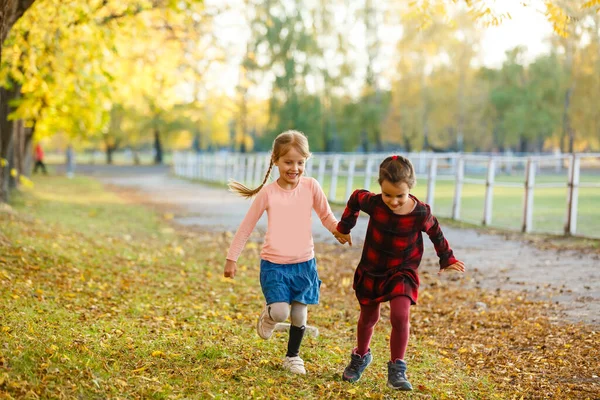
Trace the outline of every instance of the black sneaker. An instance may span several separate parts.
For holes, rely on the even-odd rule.
[[[372,361],[372,355],[370,349],[363,357],[353,352],[351,355],[351,360],[349,364],[345,369],[342,377],[344,381],[355,382],[359,380],[362,374],[367,367]]]
[[[388,377],[387,386],[393,389],[407,391],[412,391],[412,386],[406,377],[406,373],[407,365],[405,361],[401,360],[397,360],[394,362],[388,362]]]

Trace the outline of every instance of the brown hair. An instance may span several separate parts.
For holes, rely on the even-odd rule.
[[[311,155],[309,148],[308,141],[306,137],[302,132],[294,130],[288,130],[278,135],[273,142],[271,157],[269,166],[261,185],[254,189],[251,189],[240,183],[230,178],[228,186],[231,191],[245,198],[251,198],[259,192],[266,183],[271,172],[274,164],[292,148],[299,152],[304,157],[308,159]]]
[[[400,155],[388,156],[380,165],[379,170],[379,177],[378,181],[381,186],[383,181],[387,181],[393,184],[405,183],[409,188],[413,188],[416,183],[416,177],[413,166],[409,159]]]

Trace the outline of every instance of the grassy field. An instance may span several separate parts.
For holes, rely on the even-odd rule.
[[[567,205],[567,180],[566,175],[543,175],[536,177],[536,183],[558,183],[564,186],[557,188],[534,188],[533,232],[563,234],[566,217]],[[495,186],[494,190],[491,226],[520,231],[522,224],[524,188],[519,188]],[[600,188],[591,188],[581,187],[579,191],[579,201],[577,225],[577,234],[590,237],[600,237],[597,227],[600,226],[600,209],[597,205],[600,201]],[[480,225],[483,219],[485,192],[485,185],[468,183],[463,186],[461,206],[461,221]],[[435,186],[434,211],[437,216],[451,218],[455,187],[455,181],[438,179]],[[427,177],[420,178],[412,193],[424,202],[427,197]],[[338,177],[335,202],[341,203],[345,201],[347,177]],[[496,183],[524,183],[523,175],[505,175],[496,177]],[[581,175],[581,182],[600,183],[600,176],[589,173]],[[328,176],[322,186],[328,196],[330,192],[331,180]],[[355,178],[352,188],[362,188],[364,183],[362,178]],[[369,189],[379,193],[380,188],[375,179]],[[472,175],[466,178],[485,180],[483,175]]]
[[[484,291],[466,287],[466,282],[454,277],[437,278],[434,260],[425,260],[422,273],[423,284],[419,305],[413,308],[412,333],[407,359],[415,391],[400,396],[385,386],[390,327],[385,307],[371,347],[376,358],[359,384],[349,385],[339,379],[354,342],[354,331],[358,310],[350,284],[359,249],[317,245],[320,274],[323,281],[321,305],[309,309],[309,322],[321,329],[319,338],[306,337],[301,350],[309,375],[292,377],[280,367],[288,335],[278,332],[269,342],[259,339],[253,328],[263,300],[258,281],[258,244],[250,241],[239,263],[239,274],[234,281],[222,278],[222,264],[232,235],[185,230],[172,225],[170,211],[133,204],[131,195],[108,192],[94,180],[80,177],[70,180],[54,176],[35,180],[35,188],[16,196],[11,207],[0,207],[0,398],[165,399],[257,399],[385,399],[399,397],[413,399],[487,399],[552,398],[595,399],[600,395],[599,369],[600,335],[588,326],[552,323],[555,305],[531,301],[523,294]],[[474,306],[477,301],[487,303],[486,311]]]

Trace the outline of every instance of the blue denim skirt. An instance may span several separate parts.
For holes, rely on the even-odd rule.
[[[260,281],[262,290],[267,304],[271,304],[277,302],[284,302],[290,304],[294,301],[304,304],[318,304],[321,281],[318,276],[316,262],[315,258],[304,262],[291,264],[278,264],[262,259],[260,266]]]

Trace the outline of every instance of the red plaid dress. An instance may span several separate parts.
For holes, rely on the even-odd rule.
[[[404,215],[395,214],[383,201],[381,194],[375,194],[365,190],[356,190],[350,197],[342,217],[337,226],[338,232],[348,234],[355,225],[361,210],[370,216],[361,259],[354,275],[353,287],[360,304],[369,305],[387,301],[399,295],[408,296],[414,305],[418,297],[419,277],[417,271],[423,255],[423,241],[422,232],[426,232],[433,244],[440,261],[441,270],[457,261],[436,219],[432,214],[429,206],[410,194],[410,196],[417,204],[411,213]]]

